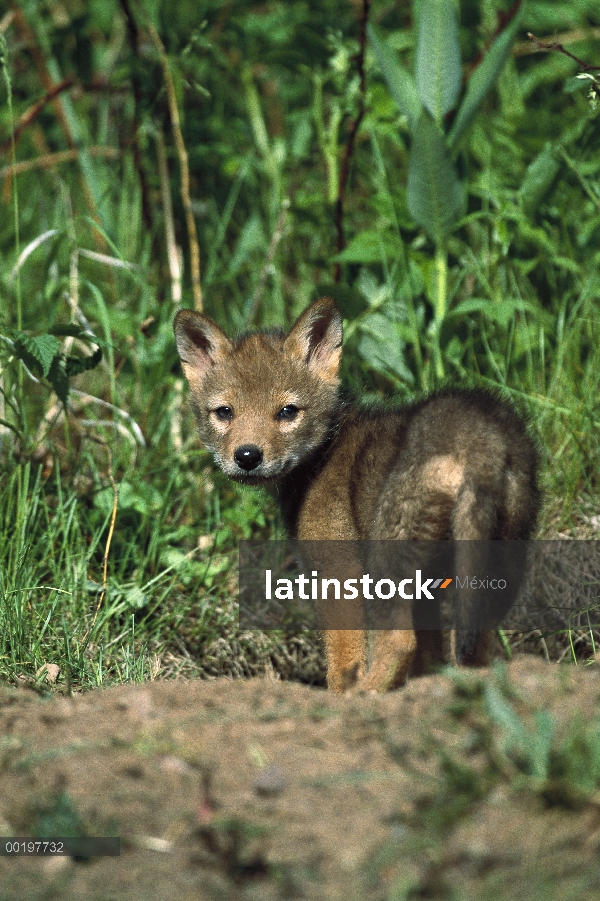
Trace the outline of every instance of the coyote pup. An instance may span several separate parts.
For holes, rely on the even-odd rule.
[[[414,539],[527,539],[532,533],[538,509],[535,448],[516,412],[492,395],[478,390],[448,390],[397,410],[358,408],[341,401],[338,390],[342,337],[342,317],[333,300],[325,297],[311,303],[288,332],[255,332],[231,341],[208,317],[189,310],[179,310],[174,323],[177,347],[189,386],[200,437],[224,473],[244,484],[273,484],[290,534],[301,540]],[[409,628],[375,632],[371,666],[367,669],[366,632],[361,627],[325,631],[329,688],[337,692],[349,688],[384,691],[402,684],[411,669],[442,655],[440,633],[415,632]],[[451,658],[456,662],[480,665],[488,662],[489,632],[453,632]]]

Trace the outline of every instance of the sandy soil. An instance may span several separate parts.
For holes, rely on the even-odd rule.
[[[600,696],[600,666],[557,666],[526,656],[500,671],[474,671],[413,679],[404,690],[383,696],[333,696],[321,689],[269,679],[159,682],[101,690],[81,695],[41,697],[27,688],[0,687],[0,833],[5,836],[120,835],[121,856],[92,858],[0,856],[0,901],[105,901],[170,899],[333,899],[387,901],[406,899],[590,899],[600,897],[600,793],[573,795],[528,771],[518,754],[529,754],[533,761],[544,758],[543,717],[552,714],[557,742],[594,721]],[[519,751],[518,723],[525,723],[523,735],[538,735],[538,746]]]

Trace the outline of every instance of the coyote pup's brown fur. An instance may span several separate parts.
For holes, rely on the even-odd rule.
[[[324,297],[308,306],[288,334],[258,331],[232,341],[206,316],[184,309],[177,314],[174,327],[179,355],[189,387],[201,439],[225,474],[245,484],[274,484],[290,534],[302,540],[405,539],[527,539],[533,530],[538,507],[535,448],[518,416],[510,407],[486,392],[449,390],[394,411],[350,407],[339,398],[338,379],[342,339],[342,318],[333,300]],[[372,664],[366,669],[366,632],[358,628],[325,632],[329,687],[337,692],[354,685],[360,690],[385,690],[402,684],[410,669],[441,655],[440,634],[402,630],[375,633]],[[490,635],[477,632],[452,654],[460,662],[487,663]]]

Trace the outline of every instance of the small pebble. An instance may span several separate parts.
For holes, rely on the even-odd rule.
[[[274,797],[284,792],[287,786],[285,776],[282,770],[276,766],[266,766],[260,773],[255,780],[254,785],[254,789],[259,796],[266,797]]]

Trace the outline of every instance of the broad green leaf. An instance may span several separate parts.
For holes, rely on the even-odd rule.
[[[408,384],[414,384],[414,375],[408,367],[405,361],[405,344],[399,334],[397,324],[381,313],[375,313],[365,318],[360,327],[360,338],[358,346],[359,354],[372,366],[382,372],[387,373]]]
[[[469,78],[466,92],[449,134],[448,141],[450,149],[454,151],[465,132],[471,124],[485,99],[491,90],[503,66],[521,22],[521,15],[517,13],[508,26],[496,39],[482,61]]]
[[[433,121],[428,113],[423,112],[414,134],[409,163],[407,187],[407,200],[410,213],[417,224],[425,229],[436,245],[440,245],[459,221],[464,206],[462,189],[455,166],[450,157],[442,131]]]
[[[516,313],[528,313],[537,320],[541,322],[543,312],[540,307],[519,298],[509,298],[499,301],[494,301],[484,298],[470,298],[458,304],[447,316],[457,318],[480,312],[484,314],[488,320],[497,322],[504,327],[508,326]]]
[[[133,510],[145,516],[157,515],[163,504],[163,500],[157,488],[145,482],[140,482],[137,486],[125,480],[118,485],[118,506],[120,511]],[[114,502],[114,493],[112,487],[108,486],[94,494],[94,505],[104,513],[108,515],[112,510]],[[181,551],[181,556],[185,559],[185,554]]]
[[[147,605],[150,600],[150,596],[148,594],[144,593],[141,587],[134,585],[121,588],[123,596],[128,608],[130,609],[140,610]]]
[[[348,244],[345,249],[333,258],[333,262],[359,263],[366,264],[381,263],[398,253],[399,248],[397,238],[390,233],[376,229],[370,229],[358,233]]]
[[[390,49],[388,45],[373,26],[369,24],[368,29],[369,39],[375,53],[380,68],[392,95],[400,110],[407,117],[411,133],[416,126],[422,111],[415,82],[412,76],[400,63],[394,51]]]
[[[90,23],[93,28],[97,28],[102,31],[107,35],[111,32],[116,14],[116,0],[89,0],[89,7]]]
[[[565,81],[563,90],[567,93],[573,93],[585,89],[589,89],[594,80],[594,76],[590,73],[581,73]]]
[[[31,369],[40,376],[47,377],[54,360],[60,353],[61,343],[54,335],[47,334],[36,336],[29,336],[19,331],[15,336],[15,349],[19,358]]]
[[[313,299],[325,296],[331,297],[336,303],[345,319],[354,320],[368,308],[368,303],[363,293],[356,287],[352,287],[345,283],[336,283],[324,282],[316,285],[312,294]]]
[[[448,317],[458,317],[478,312],[486,312],[488,307],[493,303],[489,298],[470,298],[461,302],[448,313]]]
[[[427,0],[420,5],[418,25],[416,60],[416,84],[419,98],[424,107],[428,109],[437,124],[441,125],[444,117],[455,105],[460,91],[461,83],[461,64],[457,22],[453,0]]]
[[[561,167],[561,162],[558,156],[556,147],[548,141],[540,154],[531,162],[527,169],[519,191],[519,200],[524,210],[528,215],[533,213],[550,189]]]

